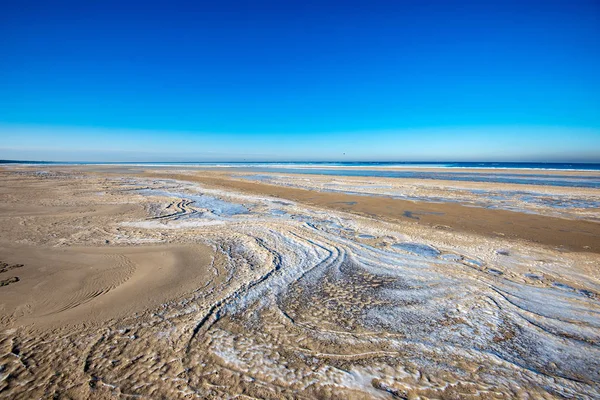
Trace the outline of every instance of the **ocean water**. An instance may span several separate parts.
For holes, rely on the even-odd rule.
[[[455,181],[522,184],[569,187],[600,188],[600,174],[596,176],[583,174],[561,175],[552,173],[552,171],[600,171],[600,163],[535,163],[495,162],[284,162],[238,162],[222,163],[184,162],[162,163],[110,163],[74,162],[68,163],[12,161],[0,161],[0,163],[44,165],[115,165],[149,167],[210,168],[224,168],[261,173],[311,174],[337,176],[376,177],[414,179],[425,179]],[[510,173],[509,169],[528,169],[530,173],[522,174]],[[466,171],[467,167],[493,171],[494,173]],[[426,168],[449,168],[445,171],[433,171]]]
[[[103,165],[156,166],[182,166],[252,168],[313,168],[317,167],[328,168],[358,167],[365,168],[403,168],[467,168],[490,169],[524,169],[600,171],[600,163],[546,163],[524,162],[395,162],[389,161],[379,162],[365,162],[361,161],[347,162],[191,162],[88,162],[84,161],[78,162],[21,161],[15,160],[0,160],[0,164],[22,164],[65,165]]]

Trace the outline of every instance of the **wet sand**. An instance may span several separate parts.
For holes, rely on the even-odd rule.
[[[306,176],[302,187],[289,187],[290,177],[277,184],[246,180],[243,171],[209,171],[130,167],[34,167],[10,167],[0,170],[0,397],[15,399],[44,398],[106,399],[123,398],[312,398],[330,399],[405,398],[600,398],[600,277],[599,232],[593,209],[565,211],[562,217],[544,215],[548,206],[512,210],[483,208],[472,203],[426,201],[429,196],[457,199],[451,182],[402,182],[397,189],[415,188],[424,201],[411,201],[378,195],[320,191],[327,178]],[[527,188],[551,197],[594,199],[593,189]],[[359,179],[334,177],[343,189],[363,185]],[[499,185],[476,183],[477,190],[499,190]],[[388,180],[372,178],[373,186],[397,185]]]
[[[510,240],[525,240],[566,250],[600,252],[600,223],[587,221],[570,220],[548,216],[531,215],[503,210],[493,210],[457,204],[419,202],[381,197],[374,197],[312,191],[233,179],[224,174],[220,175],[205,172],[182,175],[177,174],[149,173],[143,175],[150,177],[166,177],[174,179],[187,180],[254,194],[263,194],[295,201],[310,205],[393,221],[403,221],[426,225],[438,229],[446,229],[488,236],[500,236]]]
[[[348,166],[350,165],[336,166],[302,165],[301,168],[309,170],[312,169],[361,170],[382,171],[401,171],[424,172],[454,172],[459,173],[508,174],[515,174],[526,175],[530,174],[541,175],[580,176],[590,176],[597,177],[600,173],[595,170],[564,170],[552,169],[500,168],[496,169],[490,168],[459,168],[437,167],[391,166]],[[230,170],[233,168],[219,167],[213,168],[225,171]],[[207,169],[200,166],[199,169]],[[290,169],[295,167],[285,167]]]

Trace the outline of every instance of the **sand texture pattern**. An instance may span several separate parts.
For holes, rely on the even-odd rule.
[[[45,398],[102,399],[306,398],[315,399],[600,398],[600,233],[594,206],[555,210],[548,202],[530,206],[520,198],[507,200],[500,208],[489,208],[490,200],[455,187],[373,179],[367,184],[348,178],[303,177],[306,181],[284,174],[258,182],[245,173],[69,167],[13,167],[0,170],[0,397],[15,399]],[[550,199],[564,194],[564,201],[599,201],[595,190],[537,189]],[[453,202],[399,198],[380,190],[410,191],[411,185],[421,191],[413,196],[453,198]],[[498,189],[481,185],[475,189],[490,192]],[[323,188],[328,182],[339,186],[333,191]]]

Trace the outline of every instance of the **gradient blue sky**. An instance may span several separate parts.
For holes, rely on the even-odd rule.
[[[600,161],[600,2],[592,0],[534,1],[244,1],[192,2],[32,1],[0,2],[0,158],[20,159],[112,161],[337,160]]]

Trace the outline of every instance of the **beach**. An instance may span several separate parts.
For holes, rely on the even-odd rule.
[[[338,174],[308,168],[302,173],[274,168],[123,165],[11,165],[0,168],[0,281],[1,361],[0,398],[50,398],[58,395],[70,398],[335,398],[339,399],[396,398],[600,398],[600,172],[422,168],[395,168],[404,175],[394,176]]]

